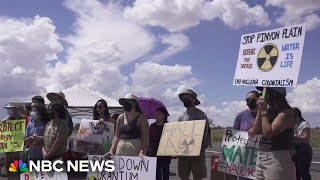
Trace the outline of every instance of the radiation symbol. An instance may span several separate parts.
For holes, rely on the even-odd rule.
[[[267,44],[260,50],[258,54],[257,61],[258,67],[261,71],[266,72],[270,71],[275,65],[277,61],[278,57],[278,50],[276,46],[277,45],[271,44]]]
[[[186,137],[182,142],[180,148],[180,149],[183,154],[187,154],[193,151],[193,150],[195,146],[195,139],[192,137]]]

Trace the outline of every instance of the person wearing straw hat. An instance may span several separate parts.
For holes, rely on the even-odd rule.
[[[22,159],[22,153],[20,152],[8,152],[3,154],[5,154],[5,167],[7,171],[7,176],[9,180],[19,180],[20,178],[19,174],[17,173],[11,173],[8,171],[11,163],[15,160],[20,159]],[[6,121],[11,121],[18,120],[22,119],[18,112],[19,107],[16,107],[14,103],[12,102],[10,102],[3,107],[6,109],[9,116],[7,117]]]
[[[22,119],[22,118],[18,112],[19,107],[16,107],[14,103],[12,102],[10,102],[3,107],[6,109],[8,116],[6,119],[7,120],[17,120]]]
[[[132,94],[128,94],[124,97],[119,99],[119,103],[124,107],[125,112],[119,116],[117,120],[115,136],[111,148],[109,152],[105,154],[106,158],[114,155],[121,156],[145,156],[148,147],[149,141],[149,125],[146,118],[143,114],[139,106],[138,101],[138,97]]]
[[[207,171],[205,159],[205,149],[209,147],[210,143],[210,137],[208,119],[206,113],[195,107],[200,104],[200,102],[197,98],[197,94],[192,90],[188,89],[179,94],[179,99],[183,102],[184,106],[187,110],[179,117],[179,122],[183,121],[196,120],[206,120],[206,124],[203,139],[200,155],[199,156],[191,157],[178,157],[178,173],[181,180],[189,180],[189,177],[192,171],[193,179],[195,180],[199,180],[207,177]]]
[[[256,165],[256,180],[296,180],[296,175],[295,166],[292,160],[291,153],[291,149],[293,148],[294,132],[295,120],[293,111],[286,99],[286,88],[282,87],[267,87],[264,94],[265,97],[261,96],[257,101],[258,111],[253,127],[253,133],[256,135],[262,134]],[[264,88],[258,87],[257,89],[261,91]]]
[[[65,109],[66,117],[67,122],[68,120],[68,125],[69,131],[68,136],[70,137],[72,133],[73,129],[73,123],[72,118],[67,109],[68,105],[68,103],[66,99],[65,100],[65,95],[64,93],[60,91],[61,92],[55,93],[56,92],[51,92],[47,94],[47,99],[52,103],[56,104],[60,104],[64,105]]]

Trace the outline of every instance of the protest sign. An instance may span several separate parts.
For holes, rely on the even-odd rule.
[[[53,171],[49,172],[27,172],[20,174],[20,180],[61,180],[68,179],[68,177],[67,173],[63,172],[56,172]]]
[[[112,142],[114,135],[114,126],[112,123],[104,122],[100,122],[96,120],[88,120],[82,119],[80,125],[79,130],[77,136],[76,147],[76,151],[83,152],[91,154],[103,154],[109,151],[110,147],[111,149]]]
[[[155,157],[148,157],[146,156],[142,158],[143,157],[125,156],[115,156],[111,159],[114,161],[115,168],[115,172],[108,172],[104,171],[100,172],[98,171],[92,172],[94,171],[89,171],[87,175],[87,179],[92,180],[127,180],[155,180],[156,178],[156,164],[157,158]],[[102,156],[88,155],[88,160],[101,161],[106,159]]]
[[[295,87],[297,83],[298,79],[304,43],[306,24],[301,24],[292,26],[266,31],[247,34],[241,36],[241,40],[240,47],[233,85],[257,86],[270,87]]]
[[[248,132],[234,130],[226,129],[223,137],[222,144],[222,151],[220,154],[219,162],[216,170],[223,172],[252,179],[254,179],[255,175],[256,164],[256,160],[258,152],[259,142],[260,144],[261,135],[259,136],[248,137]]]
[[[26,121],[24,120],[10,120],[6,121],[2,121],[0,124],[0,153],[5,152],[12,152],[23,151],[24,145],[25,130],[26,126]]]
[[[157,156],[199,156],[201,148],[206,120],[198,120],[194,121],[189,121],[179,122],[165,123],[161,137],[157,154]]]

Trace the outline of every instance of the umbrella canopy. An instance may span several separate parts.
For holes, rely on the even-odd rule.
[[[166,110],[167,114],[167,116],[170,116],[164,104],[160,101],[153,98],[148,98],[140,97],[138,101],[139,105],[141,109],[141,110],[148,119],[155,119],[155,114],[156,110],[160,108],[164,108]]]

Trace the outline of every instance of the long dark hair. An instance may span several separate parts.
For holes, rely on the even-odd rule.
[[[267,89],[267,95],[270,100],[271,103],[272,101],[272,104],[277,104],[278,108],[276,109],[270,109],[268,110],[269,116],[271,120],[274,120],[281,111],[289,109],[289,110],[292,109],[288,102],[287,101],[285,95],[271,89]]]
[[[93,112],[93,119],[95,120],[99,120],[99,114],[97,110],[97,106],[99,102],[103,104],[105,108],[105,110],[104,114],[105,118],[111,117],[110,116],[109,109],[107,103],[104,99],[99,99],[101,100],[98,100],[94,107]]]
[[[165,123],[169,122],[168,121],[168,114],[167,116],[168,113],[166,109],[164,108],[159,108],[155,111],[159,111],[165,115],[164,122]]]
[[[41,121],[44,123],[46,123],[50,121],[50,119],[45,106],[44,104],[33,104],[31,108],[32,111],[32,108],[35,108],[38,112],[41,118]]]
[[[142,114],[143,114],[143,113],[139,105],[139,102],[135,100],[132,101],[136,103],[135,109],[137,113],[138,112]]]
[[[296,108],[298,107],[293,107],[292,110],[294,112],[295,116],[299,118],[299,122],[305,121],[305,120],[302,116],[302,114],[300,110],[301,109]]]

